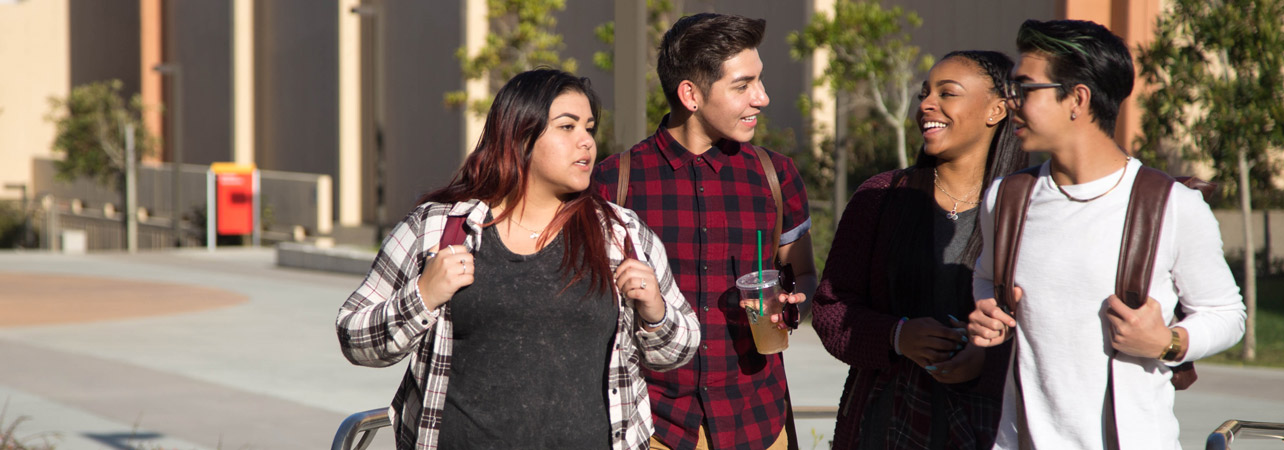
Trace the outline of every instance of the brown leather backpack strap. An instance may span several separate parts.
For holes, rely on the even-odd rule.
[[[1015,270],[1025,218],[1029,208],[1032,192],[1035,187],[1040,166],[1035,166],[1005,176],[1000,184],[995,206],[994,241],[994,278],[996,301],[1009,313],[1015,311],[1016,299],[1012,295]]]
[[[617,191],[614,203],[620,206],[624,206],[627,195],[631,170],[631,150],[626,150],[620,154],[619,160],[617,184]]]
[[[761,147],[754,146],[753,148],[762,168],[773,198],[776,214],[776,218],[770,247],[768,247],[773,255],[772,260],[776,259],[783,229],[783,200],[778,175],[768,153]]]
[[[1137,173],[1131,193],[1123,228],[1123,233],[1116,278],[1116,294],[1125,304],[1134,309],[1140,308],[1146,303],[1167,202],[1174,180],[1165,173],[1159,170],[1143,166]]]
[[[452,245],[458,245],[463,244],[467,235],[464,226],[466,216],[448,216],[438,246],[439,249]]]

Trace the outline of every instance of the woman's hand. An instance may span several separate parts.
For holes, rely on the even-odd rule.
[[[451,245],[439,251],[435,245],[430,251],[436,256],[430,256],[426,261],[424,268],[418,281],[418,286],[421,298],[428,310],[433,310],[450,300],[458,290],[473,283],[475,270],[473,257],[463,245]]]
[[[984,368],[986,354],[983,348],[968,344],[965,330],[966,324],[951,317],[952,322],[964,343],[964,347],[956,352],[952,357],[944,361],[924,367],[933,378],[942,383],[951,384],[966,382],[976,378],[980,375]]]
[[[943,325],[935,319],[930,317],[921,317],[906,321],[901,327],[898,342],[900,353],[922,367],[926,368],[951,359],[957,351],[963,349],[967,339],[957,330]]]
[[[653,268],[646,264],[635,259],[626,259],[614,272],[615,283],[617,290],[623,294],[626,298],[634,300],[634,308],[641,319],[649,323],[658,323],[665,319],[666,306],[659,290],[659,283]]]

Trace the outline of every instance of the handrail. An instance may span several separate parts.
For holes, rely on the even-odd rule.
[[[332,445],[331,450],[364,450],[370,445],[379,428],[390,426],[391,424],[387,407],[351,414],[341,424],[335,435]]]
[[[370,444],[379,428],[391,426],[387,408],[379,408],[353,414],[347,417],[341,424],[333,440],[331,450],[365,450]],[[794,406],[795,419],[827,419],[836,417],[838,410],[833,406]]]
[[[1230,444],[1237,436],[1245,438],[1260,438],[1284,441],[1284,423],[1262,422],[1235,420],[1228,420],[1216,429],[1207,437],[1205,450],[1226,450],[1230,448]]]

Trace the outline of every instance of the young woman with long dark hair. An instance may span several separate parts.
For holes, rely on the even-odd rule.
[[[816,297],[813,325],[831,354],[852,366],[843,394],[834,440],[834,449],[948,448],[953,449],[987,448],[993,441],[1006,362],[1006,348],[984,349],[970,345],[957,317],[966,317],[973,309],[971,270],[981,249],[976,206],[992,179],[1027,166],[1027,156],[1018,149],[1003,94],[1013,62],[1001,53],[986,51],[962,51],[949,53],[932,68],[921,90],[917,120],[925,140],[914,167],[877,174],[859,186],[843,214]]]
[[[489,112],[481,140],[448,186],[429,194],[390,233],[365,281],[342,306],[336,324],[343,353],[354,364],[383,367],[408,356],[412,359],[391,407],[398,448],[509,448],[644,449],[653,431],[647,389],[639,368],[667,370],[688,362],[699,342],[699,325],[672,278],[663,244],[632,212],[607,202],[588,188],[596,152],[593,133],[598,115],[598,102],[586,79],[555,70],[534,70],[517,75],[498,92]],[[464,243],[456,245],[439,245],[450,217],[463,217]]]

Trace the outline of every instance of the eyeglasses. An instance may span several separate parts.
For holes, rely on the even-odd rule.
[[[1021,108],[1028,91],[1045,88],[1061,87],[1062,83],[1036,83],[1010,82],[1006,85],[1005,92],[1005,96],[1008,101],[1012,102],[1012,108],[1017,110]]]

